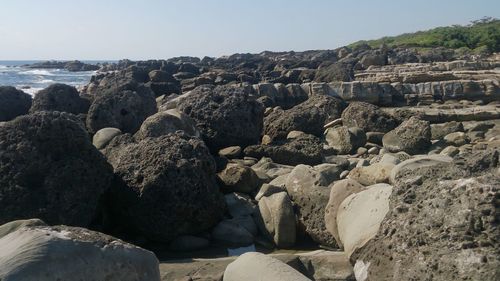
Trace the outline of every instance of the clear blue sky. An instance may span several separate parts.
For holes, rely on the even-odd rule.
[[[217,56],[243,52],[257,53],[266,50],[277,51],[319,49],[332,49],[358,40],[375,38],[454,24],[464,24],[484,16],[500,17],[500,0],[344,0],[340,1],[332,0],[135,0],[0,0],[0,60],[55,59],[133,59],[166,58],[182,55],[200,56]]]

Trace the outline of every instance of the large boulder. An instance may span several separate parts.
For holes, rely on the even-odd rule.
[[[218,178],[221,182],[224,188],[230,191],[239,192],[250,194],[256,190],[262,183],[262,182],[252,168],[246,166],[233,163],[229,163],[224,170],[218,173]]]
[[[18,116],[22,115],[27,114],[32,104],[32,100],[31,96],[27,94],[22,91],[10,86],[0,86],[0,122],[7,121],[11,120]]]
[[[457,159],[450,163],[443,163],[432,166],[425,166],[407,171],[401,175],[390,198],[390,209],[376,236],[363,247],[354,252],[351,258],[363,280],[498,280],[500,267],[498,237],[498,218],[499,206],[498,201],[500,182],[498,175],[498,153],[487,151],[479,158],[483,160],[490,159],[489,155],[496,154],[496,160],[475,173],[466,163],[479,155],[469,154],[462,159]]]
[[[398,124],[397,120],[388,114],[382,111],[378,106],[363,102],[351,102],[347,107],[342,113],[343,126],[354,127],[358,127],[362,129],[366,132],[387,132],[395,128]]]
[[[57,226],[46,226],[42,224],[24,223],[24,221],[17,221],[9,223],[24,225],[11,230],[0,239],[0,280],[48,281],[59,280],[107,280],[111,281],[160,280],[159,265],[158,259],[153,253],[104,234],[81,228],[61,225]]]
[[[209,148],[215,152],[222,148],[235,145],[245,146],[258,143],[261,135],[264,109],[243,87],[221,86],[216,87],[206,86],[200,86],[194,90],[187,96],[180,101],[177,106],[183,112],[191,117],[195,122]]]
[[[148,117],[142,124],[139,130],[135,135],[135,139],[143,139],[149,137],[157,137],[171,133],[181,130],[187,134],[196,137],[200,137],[200,134],[197,129],[192,119],[184,113],[180,112],[176,109],[169,109],[171,110],[162,111]]]
[[[224,212],[224,199],[218,188],[215,177],[215,163],[206,146],[200,139],[191,137],[181,131],[154,138],[146,138],[138,142],[133,141],[132,137],[128,134],[115,137],[102,152],[106,155],[121,183],[116,185],[110,196],[111,204],[115,205],[113,210],[122,220],[138,229],[141,234],[150,239],[161,241],[168,241],[180,235],[195,234],[210,228],[218,222]]]
[[[403,151],[409,154],[419,154],[426,153],[431,144],[431,129],[428,121],[421,120],[416,117],[412,117],[405,121],[395,129],[385,134],[382,141],[384,148],[391,152],[396,152]]]
[[[316,72],[315,76],[314,81],[319,82],[328,82],[326,83],[341,81],[348,82],[354,80],[354,73],[353,69],[352,64],[342,63],[337,62],[325,67],[320,67]]]
[[[330,190],[328,182],[323,175],[310,166],[304,165],[297,165],[287,177],[285,183],[286,190],[296,206],[296,211],[301,228],[316,242],[320,244],[332,247],[336,246],[335,238],[326,229],[324,217],[325,211],[330,195]]]
[[[53,84],[38,92],[34,97],[32,106],[30,110],[31,112],[42,111],[58,111],[72,113],[74,114],[87,113],[90,105],[89,101],[81,97],[80,96],[78,91],[75,87],[63,84]]]
[[[342,242],[339,236],[337,222],[337,216],[340,204],[344,201],[344,199],[353,194],[360,192],[364,190],[364,186],[354,180],[350,179],[346,179],[335,182],[330,187],[331,190],[328,203],[325,209],[325,225],[328,231],[332,234],[336,241],[338,246],[341,247],[343,246]]]
[[[62,224],[82,226],[88,226],[95,215],[100,196],[108,189],[112,178],[112,169],[106,160],[92,144],[88,135],[83,126],[74,115],[58,112],[36,112],[5,123],[0,131],[0,205],[2,206],[0,214],[0,224],[16,219],[38,217],[51,224]]]
[[[289,165],[296,165],[301,164],[316,165],[321,163],[323,158],[323,149],[321,141],[313,135],[303,134],[294,139],[284,142],[277,142],[270,145],[252,145],[245,148],[244,153],[248,156],[256,158],[268,157],[277,163]]]
[[[392,193],[392,186],[387,184],[376,184],[358,193],[349,195],[339,206],[337,214],[337,224],[339,237],[343,245],[344,251],[348,257],[357,249],[364,245],[377,234],[381,224],[389,210],[389,198]]]
[[[309,281],[309,279],[293,268],[279,260],[261,253],[255,252],[250,252],[242,255],[233,262],[228,265],[224,273],[223,281],[249,281],[258,280],[281,281]]]
[[[286,192],[279,192],[266,196],[262,197],[259,202],[259,210],[263,223],[264,229],[260,229],[280,248],[285,248],[293,246],[296,240],[296,220],[292,203]]]
[[[330,96],[322,95],[313,95],[306,101],[288,110],[275,109],[268,115],[264,118],[264,134],[268,135],[273,140],[286,139],[288,133],[295,130],[300,131],[320,137],[322,136],[324,130],[323,126],[329,122],[339,118],[341,113],[345,106],[342,100]]]
[[[88,112],[86,123],[88,128],[91,133],[95,133],[100,129],[108,127],[112,127],[120,129],[123,133],[134,133],[138,130],[145,119],[149,116],[157,112],[156,101],[152,92],[142,85],[139,85],[132,90],[128,89],[120,89],[116,91],[109,91],[99,94],[92,103]]]

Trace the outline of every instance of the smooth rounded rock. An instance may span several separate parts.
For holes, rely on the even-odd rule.
[[[121,130],[116,128],[103,128],[96,132],[96,133],[93,137],[93,144],[97,149],[101,149],[103,148],[115,137],[122,134]]]
[[[292,203],[286,192],[279,192],[261,198],[259,202],[259,210],[264,223],[266,233],[274,242],[279,248],[287,248],[292,246],[295,244],[296,236],[296,221]]]

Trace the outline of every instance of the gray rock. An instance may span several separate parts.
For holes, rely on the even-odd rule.
[[[264,197],[268,197],[272,195],[273,194],[285,191],[287,190],[284,187],[284,182],[283,185],[263,184],[259,190],[255,197],[255,200],[259,201],[260,200]]]
[[[105,147],[113,138],[122,134],[121,130],[116,128],[103,128],[96,132],[96,133],[93,137],[93,144],[97,149],[101,149]]]
[[[328,203],[325,210],[325,225],[328,231],[332,234],[336,241],[338,246],[342,247],[343,245],[338,233],[337,220],[337,215],[339,207],[344,200],[346,198],[352,194],[358,193],[365,189],[365,187],[359,183],[354,180],[350,179],[346,179],[335,182],[331,187],[330,195]]]
[[[246,166],[235,164],[229,163],[224,170],[218,173],[218,177],[223,184],[225,189],[236,192],[249,193],[247,194],[254,192],[262,183],[262,182],[252,168]]]
[[[429,121],[423,121],[415,117],[411,117],[395,129],[384,135],[383,142],[384,147],[391,152],[396,152],[403,151],[410,154],[414,154],[425,153],[432,143],[430,142],[431,136]]]
[[[462,132],[464,131],[464,127],[462,123],[460,122],[452,121],[450,122],[438,124],[431,124],[431,135],[432,139],[440,139],[442,138],[448,134],[455,132]]]
[[[222,149],[218,151],[219,156],[229,158],[227,159],[231,159],[238,158],[241,154],[242,150],[240,146],[230,146],[232,147],[227,147]]]
[[[362,130],[358,128],[349,128],[345,126],[340,127],[332,128],[327,129],[326,133],[325,138],[329,146],[333,148],[338,154],[347,154],[354,153],[359,147],[363,146],[366,142],[366,136]]]
[[[90,106],[89,100],[80,97],[78,90],[72,86],[56,83],[58,84],[53,84],[38,92],[34,97],[32,106],[29,112],[44,111],[58,111],[76,114],[84,113],[86,114]]]
[[[291,201],[286,192],[279,192],[261,198],[259,205],[260,214],[262,218],[264,226],[262,230],[279,248],[287,248],[292,246],[295,244],[296,236],[296,220]]]
[[[159,265],[158,260],[153,253],[104,234],[81,228],[65,226],[31,226],[22,227],[0,238],[0,279],[5,280],[37,280],[41,281],[58,280],[106,280],[115,281],[122,280],[126,281],[139,280],[160,280]]]
[[[394,164],[386,163],[382,163],[378,162],[380,163],[375,163],[371,165],[363,167],[357,167],[350,171],[348,178],[352,179],[366,186],[373,185],[379,183],[388,183],[389,181],[390,174],[392,170],[395,166]]]
[[[228,208],[229,213],[233,218],[247,216],[252,215],[255,211],[257,207],[256,206],[248,195],[240,193],[230,193],[225,195],[224,195],[227,208]]]
[[[393,117],[382,111],[376,106],[368,103],[362,102],[351,102],[347,108],[342,112],[342,118],[344,126],[351,127],[358,127],[362,129],[366,132],[387,132],[393,129],[397,126],[397,121]]]
[[[456,146],[461,146],[466,144],[470,142],[470,140],[468,136],[463,132],[456,132],[448,134],[442,139],[447,143],[445,144]]]
[[[242,246],[246,246],[252,244],[254,240],[253,236],[247,229],[236,222],[229,220],[223,220],[214,227],[212,231],[212,238],[221,242],[236,246],[237,245]]]
[[[390,175],[389,182],[392,184],[396,184],[399,177],[407,172],[426,167],[430,167],[442,164],[450,163],[452,161],[451,157],[443,155],[428,155],[424,156],[418,156],[404,161],[395,166],[392,170]]]
[[[183,113],[182,113],[175,109],[170,109],[170,110],[159,112],[148,117],[144,121],[137,132],[134,137],[139,140],[149,137],[157,137],[168,134],[173,133],[179,130],[184,131],[187,135],[195,137],[201,137],[201,135],[197,129],[194,122],[190,117]]]

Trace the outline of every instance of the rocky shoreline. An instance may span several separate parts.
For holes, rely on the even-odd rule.
[[[134,62],[126,60],[104,66],[81,91],[64,84],[53,84],[33,97],[11,87],[0,87],[0,228],[0,280],[10,280],[184,280],[497,280],[500,276],[500,233],[498,222],[500,175],[500,60],[497,54],[479,58],[459,57],[440,47],[422,54],[418,50],[361,45],[354,49],[345,47],[324,51],[242,54],[218,58],[180,58]]]

